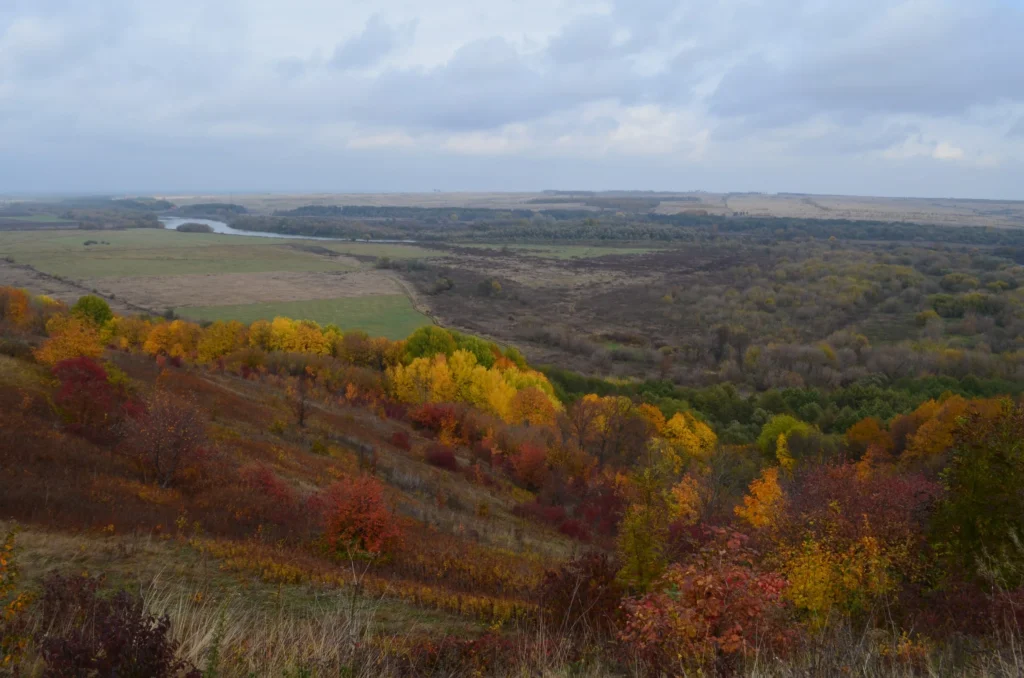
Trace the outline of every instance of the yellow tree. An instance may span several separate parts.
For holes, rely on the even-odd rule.
[[[701,483],[696,477],[688,473],[675,485],[669,490],[668,499],[671,519],[687,525],[694,525],[700,520],[704,507],[704,498]]]
[[[472,402],[473,396],[473,390],[474,372],[477,367],[477,358],[473,353],[460,349],[454,352],[448,361],[448,365],[455,392],[455,399],[462,402]]]
[[[752,482],[749,488],[749,493],[744,499],[743,505],[735,508],[736,515],[758,529],[769,529],[778,526],[781,521],[785,504],[785,496],[779,482],[779,467],[771,467],[763,470],[760,477]]]
[[[550,399],[536,387],[531,386],[518,391],[513,398],[510,407],[510,416],[513,423],[521,424],[525,423],[536,426],[547,426],[553,424],[556,416],[556,410]]]
[[[642,403],[637,409],[639,416],[645,420],[649,425],[654,435],[662,435],[666,424],[666,418],[659,408],[647,403]]]
[[[110,333],[111,341],[119,348],[123,350],[141,349],[144,345],[153,326],[150,321],[137,316],[115,316],[108,324],[105,329]]]
[[[99,358],[103,353],[104,349],[98,328],[91,322],[80,317],[67,315],[56,315],[47,322],[46,328],[49,338],[34,354],[37,360],[43,364],[54,365],[64,360],[79,357]]]
[[[170,322],[155,325],[150,332],[143,347],[144,351],[152,355],[165,354],[172,357],[187,358],[196,352],[198,341],[202,330],[195,324],[180,320],[175,320]]]
[[[505,380],[497,368],[486,369],[481,366],[477,366],[473,373],[472,396],[471,402],[507,422],[511,421],[511,409],[512,401],[516,394],[516,389]]]
[[[271,324],[264,320],[258,320],[250,325],[248,336],[249,344],[251,347],[266,351],[271,350]]]
[[[398,365],[388,368],[386,373],[390,389],[396,399],[411,404],[420,404],[428,402],[445,402],[454,401],[456,394],[456,385],[449,370],[446,357],[441,353],[428,358],[416,358],[408,365]]]
[[[717,443],[717,438],[711,428],[687,412],[677,413],[664,425],[663,436],[672,446],[680,458],[680,467],[686,459],[706,460],[713,451]]]
[[[199,363],[209,363],[219,358],[229,354],[247,344],[246,328],[240,323],[236,321],[223,322],[218,320],[203,331],[197,347],[198,359]]]

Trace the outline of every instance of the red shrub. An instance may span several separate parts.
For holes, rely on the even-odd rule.
[[[611,536],[615,534],[626,507],[626,499],[614,485],[603,480],[588,489],[576,512],[576,516],[589,526],[593,532],[607,536]]]
[[[419,427],[437,433],[443,430],[455,431],[459,420],[459,413],[455,406],[450,404],[442,404],[426,403],[410,410],[408,414],[409,419]]]
[[[60,361],[53,369],[53,374],[61,384],[55,399],[70,430],[94,442],[100,442],[110,437],[111,427],[119,418],[120,394],[110,385],[106,368],[87,356]]]
[[[396,431],[392,434],[391,443],[397,448],[408,452],[411,448],[410,436],[407,431]]]
[[[547,451],[540,446],[530,443],[523,443],[511,459],[516,480],[528,489],[537,490],[543,485],[548,473],[547,462]]]
[[[361,476],[334,483],[321,494],[316,503],[322,506],[324,531],[323,537],[327,545],[337,554],[346,555],[353,549],[374,554],[386,553],[400,546],[403,535],[401,527],[396,516],[389,508],[384,498],[382,483],[370,476]]]
[[[551,628],[565,635],[588,636],[599,641],[606,641],[612,637],[622,616],[620,604],[624,592],[617,580],[619,564],[604,552],[594,551],[578,556],[554,570],[548,571],[538,591],[538,599],[544,619]]]
[[[558,529],[560,533],[583,542],[588,542],[590,539],[590,533],[586,526],[579,520],[572,518],[562,522]]]
[[[44,590],[40,606],[45,621],[42,627],[53,630],[40,638],[40,651],[46,662],[46,676],[135,676],[200,678],[203,673],[186,661],[177,658],[178,643],[173,638],[170,619],[167,615],[157,618],[148,613],[140,596],[123,590],[109,597],[99,595],[100,580],[81,575],[67,578],[52,573],[43,583]]]
[[[292,487],[283,480],[269,467],[263,464],[253,466],[241,469],[239,473],[243,484],[251,496],[266,506],[262,512],[269,520],[278,523],[286,523],[295,518],[299,510],[299,501]]]
[[[563,523],[567,517],[566,508],[559,506],[546,506],[534,501],[530,502],[519,504],[513,507],[512,512],[514,516],[530,519],[553,526],[557,526]]]
[[[675,675],[687,675],[703,668],[714,668],[713,673],[729,673],[738,657],[767,645],[781,647],[787,640],[781,597],[786,581],[777,574],[760,572],[750,565],[755,555],[744,546],[745,536],[718,529],[718,540],[706,548],[688,565],[672,564],[646,595],[625,601],[626,623],[620,638],[633,655],[639,657],[653,669]]]
[[[915,472],[897,475],[874,474],[866,478],[859,478],[854,463],[835,466],[813,467],[796,478],[788,492],[790,521],[796,530],[803,531],[809,527],[819,533],[827,532],[830,538],[852,543],[864,536],[877,537],[884,545],[918,543],[923,540],[925,523],[931,508],[941,491],[940,485]]]
[[[408,414],[408,409],[406,405],[389,401],[385,401],[382,406],[385,415],[388,419],[401,421],[406,419]]]
[[[450,447],[438,444],[431,444],[425,452],[425,458],[426,462],[434,466],[453,472],[458,470],[458,463],[453,451]]]

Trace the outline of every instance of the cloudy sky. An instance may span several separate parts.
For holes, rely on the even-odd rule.
[[[1024,199],[1024,0],[289,0],[0,0],[0,193],[60,191],[378,191],[582,189],[735,190]]]

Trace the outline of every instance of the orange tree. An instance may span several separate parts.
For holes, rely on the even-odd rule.
[[[383,487],[379,481],[367,474],[334,483],[324,491],[319,499],[323,517],[323,540],[334,554],[350,557],[357,553],[379,555],[388,553],[402,544],[403,532],[397,518],[387,505],[383,493]]]

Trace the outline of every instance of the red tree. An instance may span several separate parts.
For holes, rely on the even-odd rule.
[[[94,442],[104,442],[112,438],[114,426],[122,417],[122,406],[125,399],[123,390],[112,386],[105,368],[90,357],[78,357],[61,361],[52,370],[60,385],[55,400],[70,430]]]
[[[382,484],[373,477],[365,475],[334,483],[323,494],[320,501],[323,507],[324,539],[333,551],[340,554],[349,554],[352,548],[373,554],[387,553],[401,545],[403,534],[397,518],[389,508],[384,498]]]

